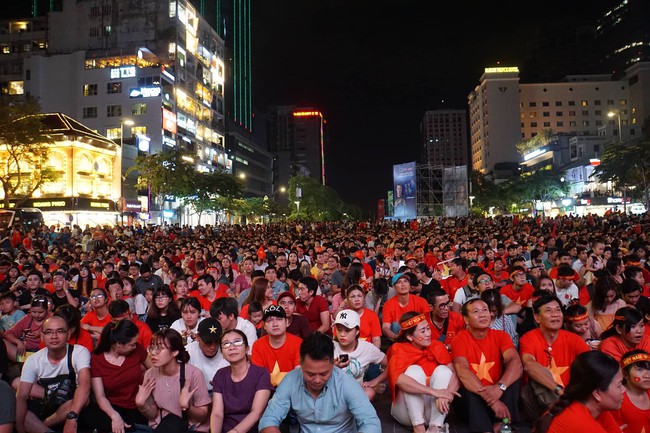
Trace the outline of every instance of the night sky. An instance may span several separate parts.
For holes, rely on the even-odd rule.
[[[253,0],[253,104],[259,112],[268,105],[293,104],[316,107],[323,112],[329,126],[329,146],[326,150],[326,183],[335,189],[345,201],[369,210],[392,188],[392,165],[416,160],[420,158],[419,124],[426,109],[467,109],[467,96],[477,85],[485,67],[500,65],[521,67],[526,53],[526,42],[540,24],[558,19],[561,14],[576,24],[591,21],[598,11],[583,8],[594,2],[579,0],[537,2],[545,9],[531,10],[536,4],[517,1],[494,2],[422,0],[418,1],[322,0]]]

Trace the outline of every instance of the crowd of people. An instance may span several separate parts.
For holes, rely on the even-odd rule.
[[[443,218],[407,221],[300,223],[192,227],[12,227],[10,245],[0,256],[0,390],[0,432],[38,433],[87,431],[108,432],[290,432],[296,425],[304,432],[380,432],[381,426],[375,407],[378,395],[390,392],[392,418],[417,433],[445,433],[450,411],[467,424],[470,432],[497,432],[506,424],[531,423],[535,432],[567,432],[590,426],[592,432],[650,432],[650,286],[649,239],[650,217],[611,213],[606,216]]]

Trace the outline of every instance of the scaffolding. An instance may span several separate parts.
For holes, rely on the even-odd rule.
[[[417,217],[425,217],[444,216],[449,217],[468,216],[467,166],[444,167],[439,165],[423,164],[417,164],[416,169],[417,195]]]

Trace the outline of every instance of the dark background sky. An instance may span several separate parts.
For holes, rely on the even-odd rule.
[[[326,149],[326,183],[337,191],[344,200],[370,210],[392,187],[392,165],[420,159],[419,124],[426,109],[467,109],[467,96],[477,85],[485,67],[500,65],[522,67],[527,41],[538,27],[555,20],[568,20],[569,25],[590,22],[602,6],[591,6],[593,2],[580,0],[531,2],[511,1],[496,2],[423,0],[417,1],[325,0],[253,0],[253,102],[259,112],[268,105],[293,104],[316,107],[324,113],[329,129],[329,145]]]

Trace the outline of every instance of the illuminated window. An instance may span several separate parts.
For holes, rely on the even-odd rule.
[[[116,127],[118,128],[108,128],[106,131],[106,137],[112,140],[119,139],[121,138],[121,132],[122,132],[120,127]]]
[[[83,87],[83,96],[88,96],[97,95],[97,84],[85,84]]]
[[[107,117],[118,117],[122,115],[122,109],[121,105],[108,105],[107,108]]]
[[[581,106],[586,107],[584,106],[588,106],[588,101],[586,100],[582,100],[581,102]]]
[[[4,45],[6,46],[2,46],[2,53],[5,54],[10,54],[11,52],[11,48],[12,47]]]
[[[146,135],[147,128],[145,127],[147,126],[134,126],[132,129],[132,134],[135,135]]]
[[[13,95],[20,95],[24,94],[24,90],[23,81],[10,81],[8,84],[9,88],[8,89],[8,94]]]

